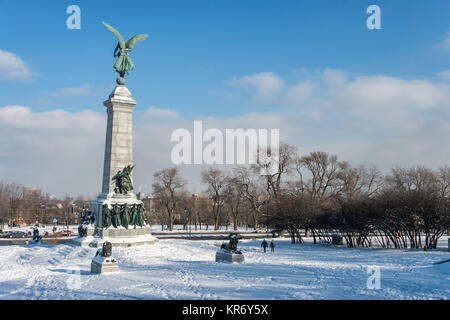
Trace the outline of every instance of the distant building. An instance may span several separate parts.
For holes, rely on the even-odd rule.
[[[23,190],[23,198],[26,199],[39,199],[41,195],[42,192],[40,188],[34,187],[24,187]]]
[[[209,197],[203,194],[192,194],[192,197],[196,199],[194,200],[208,200],[209,198]]]

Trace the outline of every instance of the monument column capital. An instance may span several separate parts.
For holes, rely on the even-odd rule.
[[[137,103],[137,101],[132,98],[132,94],[131,93],[126,86],[122,85],[119,85],[115,87],[115,88],[109,96],[109,99],[103,102],[103,105],[109,109],[110,108],[114,108],[114,109],[122,107],[126,107],[130,108],[134,107]]]

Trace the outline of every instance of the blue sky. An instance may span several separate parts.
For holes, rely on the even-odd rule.
[[[2,83],[1,95],[3,104],[26,104],[37,110],[49,110],[57,106],[71,111],[100,107],[105,95],[114,85],[113,52],[116,40],[100,23],[104,20],[115,26],[126,38],[137,33],[149,33],[149,39],[138,46],[131,56],[137,67],[128,78],[128,85],[141,105],[175,109],[183,115],[201,114],[215,116],[231,116],[246,111],[261,110],[261,106],[247,104],[241,105],[224,97],[223,93],[227,90],[226,82],[235,77],[267,71],[275,72],[289,81],[298,81],[302,75],[295,71],[302,69],[314,70],[328,68],[344,69],[357,74],[382,74],[407,78],[429,78],[449,67],[448,55],[435,45],[443,40],[449,29],[450,2],[446,1],[278,1],[127,1],[124,9],[124,1],[40,1],[4,0],[0,6],[0,27],[4,50],[10,51],[22,58],[37,75],[35,81],[28,83]],[[67,100],[50,98],[51,94],[63,88],[89,86],[95,94]],[[369,4],[378,4],[382,11],[382,30],[371,31],[366,28],[366,9]],[[77,4],[81,7],[82,30],[68,30],[65,25],[68,16],[65,11],[69,4]],[[269,109],[280,106],[268,105],[262,109]]]
[[[354,164],[376,165],[386,172],[394,166],[425,165],[436,169],[449,164],[450,104],[450,2],[446,0],[421,1],[297,0],[253,0],[131,1],[0,0],[0,146],[0,179],[38,186],[52,193],[94,194],[99,191],[104,148],[105,110],[102,104],[114,87],[116,76],[112,54],[118,40],[100,22],[105,21],[114,26],[127,38],[137,33],[147,33],[150,37],[135,48],[130,56],[137,67],[127,78],[127,85],[139,105],[135,108],[134,129],[135,183],[137,190],[149,192],[154,171],[170,166],[171,132],[177,128],[192,129],[193,120],[203,120],[206,128],[279,128],[282,140],[297,147],[301,153],[317,150],[328,152]],[[181,165],[180,170],[189,181],[192,191],[201,192],[199,176],[204,167]],[[367,7],[376,3],[381,9],[381,30],[370,30],[366,27]],[[81,30],[68,30],[66,8],[74,3],[81,8]]]

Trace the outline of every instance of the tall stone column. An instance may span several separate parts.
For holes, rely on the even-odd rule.
[[[116,190],[112,178],[126,167],[133,164],[132,131],[132,117],[133,109],[137,102],[133,100],[130,91],[123,85],[118,85],[103,104],[107,109],[107,124],[102,185],[102,192],[97,199],[91,202],[91,214],[95,219],[87,225],[85,235],[76,238],[74,242],[83,246],[101,247],[104,242],[108,241],[114,246],[125,247],[155,243],[159,240],[151,235],[150,226],[145,219],[143,202],[137,199],[131,189],[127,194],[122,194],[123,190]]]
[[[107,116],[108,114],[106,137],[103,174],[102,193],[102,197],[109,198],[114,194],[114,185],[112,179],[116,173],[129,165],[133,165],[132,145],[133,141],[132,136],[132,117],[133,109],[137,102],[133,100],[130,92],[124,85],[118,85],[104,103],[107,108]],[[135,195],[128,195],[132,197]]]

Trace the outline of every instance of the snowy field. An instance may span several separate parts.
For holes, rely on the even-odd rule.
[[[276,241],[276,252],[263,254],[259,246],[261,241],[246,240],[239,243],[246,260],[243,264],[214,263],[215,254],[219,241],[161,240],[157,245],[123,249],[115,248],[112,253],[118,260],[122,271],[112,274],[90,275],[90,262],[97,249],[79,247],[69,244],[53,246],[49,245],[9,246],[0,247],[0,299],[446,299],[450,299],[450,263],[433,266],[433,262],[450,259],[450,254],[447,250],[447,237],[443,237],[437,250],[426,252],[422,250],[370,249],[358,249],[340,248],[311,244],[309,238],[306,244],[291,244],[288,239]],[[366,269],[370,266],[379,266],[381,271],[381,289],[368,289],[366,284],[369,276]]]

